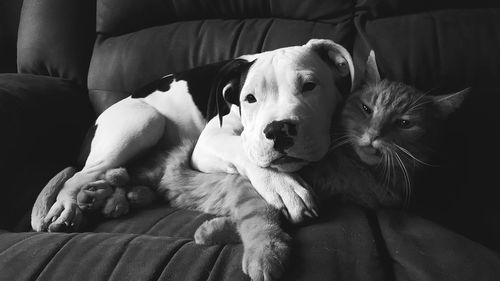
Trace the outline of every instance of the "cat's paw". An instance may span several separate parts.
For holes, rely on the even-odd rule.
[[[99,180],[94,182],[89,183],[82,187],[78,193],[76,199],[78,206],[82,211],[89,211],[96,210],[102,207],[106,201],[107,198],[113,194],[113,188],[107,181],[103,180]]]
[[[206,221],[199,226],[194,235],[194,237],[196,244],[206,245],[223,244],[233,244],[240,243],[241,240],[237,231],[235,223],[228,217],[217,217]]]
[[[252,245],[246,245],[244,251],[242,265],[243,272],[249,276],[254,281],[268,281],[277,280],[282,276],[289,261],[290,255],[290,249],[289,244],[291,239],[287,234],[283,233],[282,237],[277,237],[269,239],[266,241],[257,241]]]
[[[43,224],[49,232],[70,232],[77,231],[82,223],[83,217],[82,213],[75,200],[70,198],[63,198],[57,200],[52,206],[46,216],[43,220]]]
[[[117,218],[123,216],[129,212],[129,203],[126,197],[126,191],[122,188],[116,187],[112,195],[105,200],[104,206],[101,211],[105,217],[112,218]]]
[[[155,200],[157,196],[151,188],[146,186],[135,186],[131,188],[131,190],[127,193],[127,197],[132,207],[144,207],[150,205]]]
[[[259,193],[269,204],[283,213],[287,219],[293,223],[300,223],[318,216],[316,201],[314,195],[305,181],[298,176],[293,174],[275,171],[270,169],[261,169],[254,174],[249,176],[249,178],[255,188]]]

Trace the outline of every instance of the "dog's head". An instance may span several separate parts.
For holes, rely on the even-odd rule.
[[[221,86],[220,116],[228,112],[228,106],[232,104],[238,105],[244,130],[241,135],[244,149],[250,160],[261,167],[273,167],[283,171],[295,171],[310,162],[319,160],[325,155],[330,144],[330,131],[332,116],[342,97],[341,90],[350,91],[345,85],[351,85],[354,75],[352,59],[346,49],[330,40],[313,39],[304,45],[283,48],[258,54],[243,56],[239,59],[252,63],[237,62],[228,68],[233,75],[225,75],[230,79]]]

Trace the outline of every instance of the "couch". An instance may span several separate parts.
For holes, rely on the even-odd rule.
[[[333,201],[323,206],[320,218],[300,226],[286,226],[294,238],[291,264],[282,280],[500,280],[500,208],[495,193],[498,188],[497,161],[499,126],[498,105],[495,100],[499,93],[500,63],[500,5],[497,1],[479,0],[463,3],[449,0],[421,1],[381,0],[274,0],[270,1],[238,0],[141,0],[3,0],[0,4],[0,228],[0,280],[249,280],[241,271],[242,246],[237,244],[210,246],[196,245],[191,238],[197,227],[212,215],[171,208],[164,202],[115,220],[92,217],[81,233],[35,233],[30,230],[29,213],[38,193],[57,172],[68,166],[82,165],[85,153],[84,141],[86,133],[99,113],[140,86],[165,74],[245,54],[305,43],[309,38],[329,38],[343,45],[350,51],[359,70],[370,49],[374,49],[382,77],[407,83],[432,94],[472,87],[472,96],[446,127],[442,147],[436,154],[437,167],[431,167],[417,177],[413,204],[406,210],[368,210],[352,204]]]

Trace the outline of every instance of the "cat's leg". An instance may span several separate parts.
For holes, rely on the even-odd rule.
[[[157,191],[164,196],[173,206],[184,208],[195,208],[201,211],[218,215],[230,217],[236,224],[244,249],[242,264],[243,271],[254,280],[275,280],[281,276],[289,259],[290,245],[291,237],[280,228],[281,221],[280,212],[268,204],[253,187],[249,180],[240,175],[223,173],[215,174],[201,173],[190,168],[189,159],[193,144],[188,143],[181,146],[171,152],[166,162],[165,171]],[[197,231],[197,241],[210,240],[209,230],[229,230],[227,219],[219,219],[203,225]]]
[[[127,199],[128,199],[131,206],[135,208],[142,208],[148,206],[154,202],[159,196],[154,192],[152,188],[144,185],[138,185],[130,188],[130,189],[127,193]]]
[[[197,231],[198,235],[204,232],[205,238],[209,237],[217,242],[223,239],[227,239],[234,242],[234,228],[230,227],[235,224],[244,248],[242,267],[244,273],[250,276],[252,280],[276,280],[282,275],[289,260],[291,237],[281,229],[281,212],[268,204],[256,191],[248,180],[239,175],[228,175],[224,181],[212,186],[227,190],[212,190],[212,193],[219,191],[226,196],[224,200],[227,204],[229,214],[233,223],[220,218],[211,220],[212,231],[229,231],[229,233],[212,233],[211,238],[207,233],[207,225],[202,225]]]
[[[127,191],[124,187],[114,187],[114,191],[111,196],[107,198],[101,211],[104,216],[110,218],[117,218],[126,214],[127,214],[130,208],[129,203],[126,197]]]
[[[226,244],[236,244],[242,242],[240,237],[237,231],[237,226],[235,222],[229,217],[217,217],[206,221],[201,225],[197,229],[194,235],[195,243],[205,245]]]

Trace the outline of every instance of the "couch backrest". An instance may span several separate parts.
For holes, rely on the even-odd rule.
[[[0,3],[0,73],[17,72],[16,61],[16,50],[17,34],[20,15],[22,0],[2,0]]]
[[[59,77],[71,80],[82,85],[86,85],[88,69],[93,45],[95,38],[95,2],[90,0],[24,0],[19,27],[17,50],[17,63],[19,72]]]
[[[19,30],[18,51],[18,67],[20,72],[64,77],[88,86],[90,97],[98,113],[144,84],[165,74],[249,53],[254,53],[291,45],[304,44],[309,38],[327,38],[335,40],[351,51],[359,69],[371,47],[375,50],[382,75],[414,85],[423,90],[444,86],[458,88],[473,85],[493,84],[500,75],[500,2],[489,0],[470,1],[466,4],[450,0],[427,0],[410,2],[401,0],[215,0],[208,1],[188,0],[69,0],[24,0]]]
[[[234,57],[244,54],[264,51],[291,45],[303,44],[313,37],[330,38],[348,46],[352,45],[352,37],[347,36],[353,33],[352,15],[353,3],[347,0],[337,1],[324,0],[320,1],[303,0],[273,1],[238,0],[228,1],[219,0],[209,1],[182,0],[170,1],[146,0],[142,1],[128,0],[97,0],[97,38],[90,67],[88,82],[91,98],[100,111],[145,83],[169,73],[184,70],[196,66]]]

